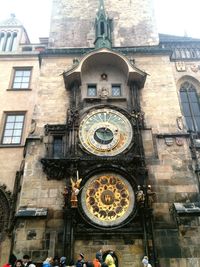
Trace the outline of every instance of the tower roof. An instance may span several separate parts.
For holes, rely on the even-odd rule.
[[[11,27],[17,27],[15,26],[20,27],[24,25],[17,19],[16,20],[15,14],[11,14],[11,17],[10,18],[0,22],[0,27],[6,27],[4,26]]]

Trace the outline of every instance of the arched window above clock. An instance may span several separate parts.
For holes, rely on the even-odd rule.
[[[187,129],[196,132],[200,132],[200,106],[199,97],[197,93],[197,89],[195,85],[190,81],[185,81],[181,83],[180,88],[180,96],[182,108],[182,111],[185,118]]]

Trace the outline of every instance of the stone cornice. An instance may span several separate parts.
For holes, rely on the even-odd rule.
[[[125,54],[134,53],[153,54],[167,54],[167,55],[171,54],[171,50],[167,48],[162,48],[158,46],[147,46],[143,47],[115,47],[111,49],[111,50]],[[54,56],[73,55],[82,55],[95,50],[94,48],[51,48],[53,49],[48,49],[44,51],[41,52],[40,55],[41,58],[45,57]]]
[[[24,60],[25,58],[29,59],[27,58],[32,57],[38,58],[39,54],[39,52],[37,51],[32,52],[34,51],[29,52],[31,51],[27,52],[12,52],[8,53],[8,52],[3,53],[5,52],[0,52],[0,58],[6,58],[6,60],[10,58],[12,61],[13,59],[14,58],[19,58]]]
[[[176,137],[182,137],[189,138],[190,134],[188,133],[159,133],[161,134],[156,134],[156,137],[159,138],[166,138],[173,137],[171,138]]]

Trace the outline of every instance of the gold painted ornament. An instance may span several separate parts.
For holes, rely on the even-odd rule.
[[[111,173],[103,173],[94,176],[87,181],[83,189],[81,197],[81,201],[83,210],[85,214],[90,220],[96,224],[107,227],[108,226],[114,226],[119,224],[129,217],[132,212],[134,208],[135,198],[133,190],[130,184],[124,177],[119,174]]]

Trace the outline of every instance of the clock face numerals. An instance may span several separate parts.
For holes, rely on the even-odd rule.
[[[131,124],[125,116],[119,112],[115,110],[107,108],[102,109],[98,109],[87,114],[82,121],[80,125],[79,132],[79,138],[82,145],[87,151],[93,154],[101,156],[114,156],[124,151],[130,144],[133,136],[133,132]]]
[[[86,216],[94,223],[101,226],[106,227],[114,226],[118,225],[128,218],[134,209],[135,197],[132,187],[129,183],[124,177],[119,174],[109,172],[107,173],[101,173],[94,176],[89,179],[84,186],[81,195],[81,201],[83,210]]]

